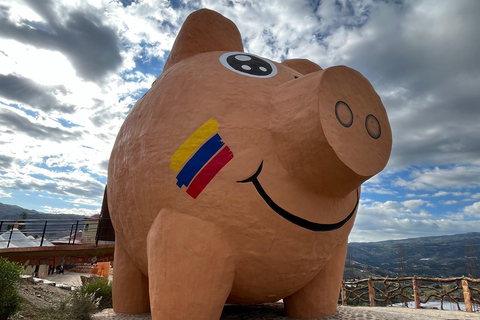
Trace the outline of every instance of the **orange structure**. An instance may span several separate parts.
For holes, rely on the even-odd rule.
[[[104,276],[102,277],[106,280],[104,281],[108,281],[108,279],[110,271],[110,262],[98,262],[97,265],[98,270],[96,274],[98,275],[96,276]]]
[[[113,284],[113,304],[115,312],[128,313],[151,312],[153,320],[219,320],[224,303],[246,304],[284,300],[287,316],[295,318],[315,318],[335,313],[341,283],[349,233],[352,228],[359,204],[361,184],[384,168],[390,156],[392,140],[390,125],[383,104],[371,85],[359,72],[344,66],[325,69],[308,60],[289,60],[279,63],[245,52],[239,32],[231,21],[210,10],[199,10],[187,18],[174,44],[163,71],[150,90],[134,106],[121,128],[112,151],[108,172],[108,207],[115,232],[115,272]]]

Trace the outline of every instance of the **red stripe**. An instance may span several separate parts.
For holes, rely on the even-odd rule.
[[[192,181],[186,192],[192,197],[196,200],[197,197],[210,182],[221,169],[233,158],[233,154],[228,146],[223,147],[216,156],[212,158],[196,176]]]

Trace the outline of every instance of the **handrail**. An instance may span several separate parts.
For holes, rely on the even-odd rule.
[[[392,278],[372,277],[352,282],[342,281],[341,294],[341,301],[342,305],[359,305],[366,304],[372,307],[376,306],[377,302],[386,304],[391,306],[395,303],[401,303],[408,307],[408,302],[414,302],[415,308],[421,308],[421,304],[427,303],[431,299],[438,299],[440,302],[440,308],[444,310],[444,301],[449,300],[455,303],[458,310],[461,310],[460,303],[464,301],[466,312],[480,312],[480,279],[476,279],[469,277],[435,278],[430,278],[413,276],[409,277]]]
[[[101,229],[97,227],[103,219],[99,218],[88,218],[86,219],[39,219],[11,220],[0,220],[0,250],[15,247],[52,246],[51,242],[68,245],[89,244],[98,245],[97,236],[97,232]],[[16,230],[20,231],[24,235],[18,235]]]

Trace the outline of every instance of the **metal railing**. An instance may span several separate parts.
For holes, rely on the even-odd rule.
[[[425,304],[434,300],[440,302],[440,309],[444,310],[444,303],[448,302],[454,305],[458,310],[462,310],[461,304],[464,304],[465,311],[470,312],[480,312],[480,279],[475,279],[467,277],[445,278],[426,278],[413,276],[415,277],[389,278],[377,278],[371,277],[367,279],[349,282],[342,281],[341,296],[341,301],[342,305],[348,305],[386,306],[401,305],[408,306],[411,301],[415,308],[422,308],[421,304]]]
[[[97,234],[99,227],[102,228],[103,219],[93,218],[78,220],[54,219],[45,220],[39,219],[30,219],[21,221],[15,220],[4,220],[0,221],[0,250],[3,249],[19,247],[38,247],[58,245],[70,245],[87,244],[98,245],[98,241]]]

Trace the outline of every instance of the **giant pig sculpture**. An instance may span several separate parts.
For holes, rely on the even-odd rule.
[[[324,69],[307,60],[288,60],[278,63],[244,52],[240,33],[231,21],[210,10],[199,10],[187,18],[175,42],[161,75],[130,112],[119,132],[110,159],[108,171],[108,205],[116,236],[113,293],[114,311],[122,313],[138,313],[151,311],[153,319],[171,320],[180,319],[219,320],[224,303],[247,304],[284,300],[287,316],[295,318],[315,318],[335,313],[347,248],[347,241],[359,204],[360,184],[383,169],[389,158],[392,141],[389,121],[381,101],[369,82],[358,72],[343,65]]]

